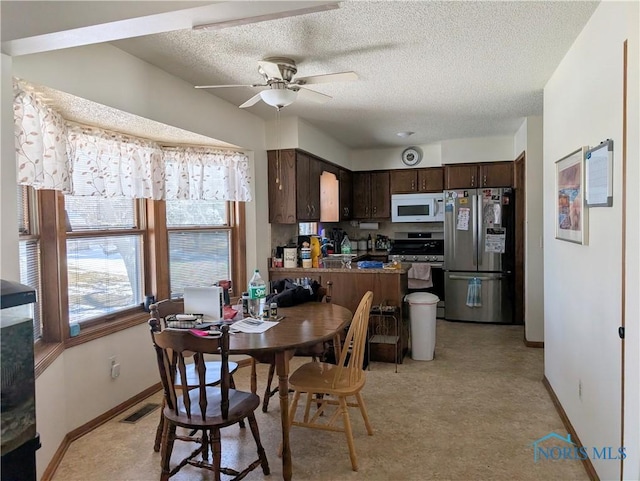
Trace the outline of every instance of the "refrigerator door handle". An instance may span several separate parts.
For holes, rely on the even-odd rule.
[[[476,226],[477,230],[477,248],[478,266],[482,266],[483,251],[482,253],[483,240],[483,224],[484,218],[482,210],[482,195],[478,195],[476,201],[477,199],[477,216],[478,218]]]
[[[477,266],[478,249],[477,228],[477,223],[478,219],[477,212],[477,208],[476,195],[472,195],[472,236],[473,254],[472,256],[473,266]]]
[[[490,276],[468,276],[451,274],[450,273],[449,278],[453,280],[466,280],[477,279],[483,281],[487,281],[500,280],[505,278],[505,276],[501,275],[489,277]]]

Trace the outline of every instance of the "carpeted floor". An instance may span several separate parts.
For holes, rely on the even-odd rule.
[[[532,443],[552,431],[566,437],[566,431],[541,381],[543,374],[543,350],[523,346],[523,327],[446,322],[438,319],[436,357],[433,361],[412,361],[408,356],[395,374],[393,364],[372,363],[363,393],[374,430],[374,436],[367,436],[360,414],[353,409],[351,415],[359,464],[359,472],[352,472],[344,434],[293,427],[291,434],[294,480],[364,480],[369,481],[422,480],[589,480],[581,462],[572,460],[534,460]],[[134,424],[118,422],[136,410],[137,406],[71,444],[54,477],[54,481],[156,481],[160,474],[160,457],[152,448],[159,415],[158,408]],[[281,459],[276,455],[280,437],[280,417],[278,399],[273,397],[268,413],[256,412],[262,440],[267,452],[272,474],[265,478],[259,468],[248,475],[247,480],[282,479]],[[255,447],[249,431],[232,426],[223,431],[222,449],[225,463],[236,467],[255,458]],[[213,479],[212,473],[187,466],[172,479],[179,481]],[[234,376],[239,389],[249,390],[249,368],[243,368]],[[267,367],[260,364],[258,375],[260,393],[266,378]],[[185,452],[192,447],[177,441],[176,449]],[[307,359],[293,358],[291,371]],[[142,403],[162,401],[158,393]]]

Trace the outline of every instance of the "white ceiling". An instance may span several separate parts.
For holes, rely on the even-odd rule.
[[[351,148],[374,148],[431,143],[445,139],[514,134],[525,116],[542,115],[542,93],[544,85],[595,9],[597,2],[522,1],[514,2],[349,1],[340,3],[339,9],[208,31],[195,31],[180,25],[151,28],[150,20],[136,34],[134,28],[125,29],[118,35],[95,37],[114,39],[114,45],[193,84],[249,84],[262,82],[256,62],[268,56],[287,56],[298,63],[298,77],[352,70],[358,74],[359,81],[316,85],[310,87],[333,97],[327,104],[317,104],[301,99],[282,110],[282,116],[298,116]],[[238,106],[260,90],[255,88],[211,89],[212,93]],[[249,8],[300,4],[304,2],[217,2],[215,8],[231,5],[236,13]],[[203,7],[190,9],[189,26],[214,21],[210,11]],[[7,19],[6,12],[18,17],[26,13],[15,4],[10,13],[4,5],[36,2],[3,2],[3,50],[8,45],[4,34],[5,22],[19,22],[19,18]],[[267,120],[274,120],[275,110],[260,102],[247,110]],[[123,11],[121,2],[99,2],[107,12],[108,6]],[[400,131],[415,131],[414,135],[404,140],[395,135]],[[40,2],[48,4],[81,4],[94,2]],[[185,6],[207,5],[212,2],[184,2]],[[160,3],[164,17],[177,14],[166,13],[168,3]],[[78,22],[61,28],[76,28],[83,23]],[[12,30],[10,40],[22,37]],[[41,34],[52,30],[39,25]],[[159,2],[141,2],[151,6]]]

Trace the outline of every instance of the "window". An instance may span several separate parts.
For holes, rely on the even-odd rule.
[[[36,233],[35,229],[31,228],[36,224],[32,221],[33,215],[33,209],[31,208],[33,199],[33,193],[32,189],[25,186],[18,186],[18,215],[20,282],[35,289],[37,294],[37,299],[40,300],[41,288],[40,281],[41,277],[40,266],[40,240]],[[41,302],[36,302],[34,306],[33,333],[34,342],[42,338],[42,323]]]
[[[194,200],[167,200],[166,205],[166,218],[169,242],[169,255],[170,287],[171,297],[181,297],[186,286],[209,286],[218,281],[232,279],[231,250],[232,220],[230,203],[222,201]]]
[[[69,321],[82,323],[91,320],[111,315],[116,312],[140,306],[143,301],[143,231],[139,228],[140,224],[135,200],[122,198],[79,197],[68,195],[64,197],[67,221],[67,238],[66,243],[69,315]]]

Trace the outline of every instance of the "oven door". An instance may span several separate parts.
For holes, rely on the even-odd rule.
[[[445,283],[443,265],[442,263],[429,263],[431,266],[431,273],[432,287],[422,288],[421,287],[413,288],[409,287],[407,291],[408,294],[415,292],[428,292],[438,296],[439,300],[437,307],[437,311],[436,318],[444,318],[445,298]],[[407,308],[406,312],[408,312]]]

